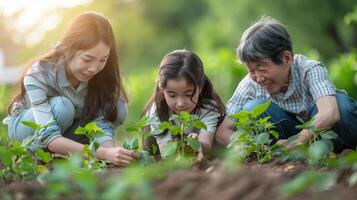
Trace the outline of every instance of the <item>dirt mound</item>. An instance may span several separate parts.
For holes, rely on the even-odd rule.
[[[329,191],[325,192],[319,192],[312,189],[308,189],[298,196],[288,198],[284,198],[279,191],[282,184],[292,179],[296,174],[307,169],[302,163],[287,163],[283,164],[278,162],[273,162],[265,165],[254,163],[250,163],[243,168],[234,172],[229,172],[221,167],[209,172],[196,169],[183,170],[177,171],[171,174],[165,179],[154,184],[154,190],[159,199],[181,200],[182,199],[203,200],[212,199],[227,200],[240,199],[245,200],[278,199],[291,199],[295,200],[310,199],[341,199],[348,200],[357,199],[357,187],[347,187],[345,180],[339,179],[339,184]]]

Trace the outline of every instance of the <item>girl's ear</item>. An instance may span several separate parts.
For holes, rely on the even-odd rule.
[[[204,87],[200,87],[198,88],[199,96],[201,96],[202,88]]]

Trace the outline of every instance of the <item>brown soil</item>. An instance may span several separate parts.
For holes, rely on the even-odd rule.
[[[178,170],[169,174],[167,178],[157,181],[152,184],[154,192],[159,199],[182,200],[182,199],[199,200],[215,199],[224,200],[242,199],[243,200],[278,199],[276,200],[285,199],[299,200],[306,199],[339,199],[348,200],[357,199],[357,186],[349,187],[346,182],[346,179],[353,171],[346,169],[341,175],[337,186],[326,192],[319,192],[312,189],[307,189],[304,193],[294,197],[284,198],[279,194],[279,189],[282,184],[291,179],[300,172],[308,169],[305,164],[297,162],[295,163],[290,162],[286,163],[282,163],[275,161],[264,165],[254,162],[247,163],[238,170],[234,171],[226,171],[220,162],[215,161],[206,165],[202,166],[184,170]],[[0,192],[0,200],[3,195],[8,194],[17,199],[37,199],[36,194],[45,187],[33,182],[18,182],[1,186]],[[120,174],[120,170],[111,170],[104,174],[103,178],[109,177],[115,174]],[[72,199],[68,196],[66,199]]]

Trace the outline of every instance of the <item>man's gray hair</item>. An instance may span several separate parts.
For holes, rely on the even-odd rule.
[[[263,17],[251,26],[243,33],[239,46],[237,50],[237,56],[240,62],[244,63],[251,62],[256,62],[260,60],[265,58],[269,58],[276,64],[282,64],[282,52],[289,51],[293,55],[291,39],[289,34],[286,29],[281,23],[274,19],[270,17]]]

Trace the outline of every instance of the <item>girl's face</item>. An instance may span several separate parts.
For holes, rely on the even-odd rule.
[[[99,42],[98,44],[90,49],[78,51],[67,67],[67,77],[71,84],[75,86],[82,82],[88,81],[105,67],[110,51],[110,47],[102,42]]]
[[[178,114],[182,111],[187,111],[185,112],[191,113],[194,109],[196,107],[201,89],[199,88],[198,87],[196,91],[194,91],[194,87],[193,85],[188,83],[184,78],[178,78],[180,79],[176,79],[168,80],[167,83],[166,88],[163,90],[164,96],[170,110],[176,114]]]

